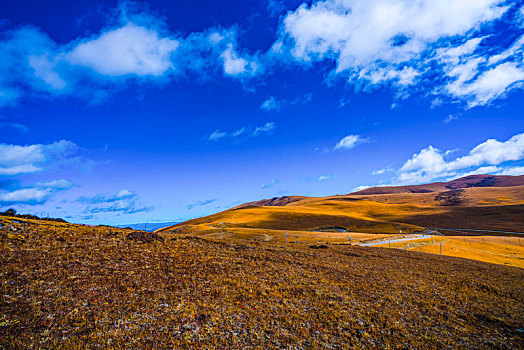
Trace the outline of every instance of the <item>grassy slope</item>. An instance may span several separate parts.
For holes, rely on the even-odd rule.
[[[524,232],[524,186],[500,188],[469,188],[460,192],[458,205],[441,205],[443,201],[435,200],[439,193],[370,195],[358,196],[353,195],[316,198],[308,198],[282,206],[251,206],[229,210],[202,218],[192,220],[159,230],[165,232],[185,227],[186,231],[216,230],[227,227],[303,231],[322,226],[335,225],[346,227],[356,232],[381,233],[395,233],[400,226],[404,233],[430,227],[472,228],[517,231]]]
[[[0,348],[92,348],[97,347],[130,348],[283,348],[355,347],[380,348],[396,347],[407,348],[519,348],[524,340],[520,329],[524,321],[524,270],[474,261],[392,249],[339,246],[331,246],[327,249],[312,249],[303,244],[282,246],[265,242],[243,243],[233,242],[223,243],[196,238],[165,235],[163,241],[155,240],[145,243],[127,238],[132,231],[82,226],[0,218],[4,224],[0,237],[0,280],[2,287],[0,321]]]

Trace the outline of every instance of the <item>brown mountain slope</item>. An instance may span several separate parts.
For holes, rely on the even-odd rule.
[[[285,196],[281,197],[276,197],[269,199],[264,199],[262,200],[245,203],[231,209],[234,209],[251,206],[284,206],[294,202],[300,201],[300,200],[309,198],[310,197],[302,196]]]
[[[484,175],[473,175],[446,182],[439,182],[420,185],[400,186],[374,187],[355,192],[350,194],[362,195],[381,194],[404,193],[419,193],[436,192],[460,189],[475,187],[503,187],[520,186],[524,185],[524,175],[518,176],[506,176]]]
[[[457,180],[453,182],[438,185],[430,184],[447,190],[436,192],[424,192],[420,193],[406,192],[382,194],[352,194],[340,196],[320,197],[286,197],[249,203],[232,209],[205,217],[192,220],[159,230],[163,232],[203,232],[211,234],[234,230],[238,234],[255,230],[310,231],[325,227],[336,226],[346,228],[352,232],[396,234],[400,228],[404,232],[420,231],[427,227],[462,228],[520,232],[524,232],[524,185],[516,186],[523,177],[505,177],[475,176]],[[494,187],[481,187],[489,183]]]

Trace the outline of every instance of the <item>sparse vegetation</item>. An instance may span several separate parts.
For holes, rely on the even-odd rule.
[[[7,348],[294,348],[517,348],[523,345],[524,303],[524,270],[463,259],[392,249],[329,245],[322,249],[312,249],[308,244],[290,244],[260,241],[214,241],[182,235],[161,233],[150,236],[146,233],[107,227],[93,227],[54,222],[1,217],[2,226],[0,238],[1,262],[0,347]]]

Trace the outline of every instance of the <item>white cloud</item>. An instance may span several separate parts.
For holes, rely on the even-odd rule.
[[[98,100],[116,87],[125,88],[129,79],[139,83],[155,81],[166,82],[173,78],[186,78],[190,75],[203,79],[222,70],[224,75],[233,78],[243,79],[261,74],[264,68],[258,53],[250,54],[237,49],[237,29],[233,27],[229,29],[213,28],[191,33],[184,37],[170,32],[162,19],[153,17],[147,13],[133,13],[129,8],[124,15],[120,5],[120,16],[111,21],[116,24],[91,37],[79,37],[68,43],[57,43],[38,28],[28,26],[0,32],[0,102],[0,107],[14,105],[24,96],[34,95],[55,96],[75,96],[94,100]]]
[[[37,204],[41,204],[48,200],[51,196],[59,191],[69,189],[72,185],[68,180],[57,180],[43,183],[38,183],[32,187],[20,189],[8,192],[0,192],[0,205],[23,204],[27,204],[32,205]]]
[[[182,36],[169,31],[163,20],[146,13],[133,13],[132,6],[119,5],[120,16],[111,22],[116,24],[91,37],[79,37],[68,43],[57,43],[36,27],[24,27],[2,32],[0,43],[0,107],[16,104],[23,96],[77,96],[98,101],[115,87],[124,88],[129,79],[139,82],[168,81],[173,78],[196,78],[203,80],[218,72],[244,83],[247,79],[260,76],[269,70],[293,62],[310,66],[312,62],[323,61],[337,64],[328,78],[341,77],[358,89],[385,85],[397,90],[394,99],[403,99],[418,91],[430,96],[434,108],[446,98],[466,102],[471,107],[490,104],[493,100],[504,97],[508,91],[522,87],[524,70],[523,55],[524,40],[522,36],[494,45],[481,45],[483,40],[500,34],[496,25],[509,8],[519,6],[503,0],[322,0],[303,4],[281,17],[278,39],[267,53],[248,51],[238,47],[237,28],[212,28]],[[261,109],[276,110],[286,101],[271,101],[262,104]],[[281,1],[272,1],[268,8],[281,8]],[[428,92],[428,86],[436,88]]]
[[[308,93],[303,95],[297,96],[296,98],[287,100],[288,99],[278,99],[273,96],[268,97],[265,101],[261,104],[260,109],[267,111],[279,111],[282,107],[286,106],[303,105],[308,103],[312,101],[312,93]]]
[[[511,167],[501,165],[507,162],[514,161],[518,161],[524,159],[524,133],[513,136],[505,142],[501,142],[494,139],[489,139],[475,147],[465,155],[451,160],[445,160],[450,153],[441,151],[431,146],[428,147],[415,154],[396,172],[396,176],[391,182],[396,185],[411,184],[417,184],[431,181],[435,179],[444,178],[454,178],[464,176],[470,174],[493,173],[505,173],[506,169],[511,169]]]
[[[496,6],[503,2],[499,0],[445,0],[441,1],[423,0],[414,1],[404,0],[372,0],[368,1],[348,0],[327,0],[314,2],[311,6],[301,5],[296,11],[288,13],[284,21],[283,33],[286,37],[282,40],[290,39],[293,43],[291,52],[295,58],[306,61],[327,58],[337,60],[337,73],[349,69],[367,68],[379,61],[386,63],[401,63],[415,57],[423,51],[428,43],[438,40],[439,38],[463,34],[482,23],[500,17],[506,9]]]
[[[280,39],[275,43],[273,51],[282,54],[288,54],[298,62],[308,64],[315,61],[333,61],[337,65],[331,76],[342,76],[358,88],[377,85],[389,85],[397,89],[396,99],[405,98],[411,94],[415,85],[420,92],[429,83],[436,87],[432,94],[449,96],[453,99],[467,102],[469,108],[490,103],[513,89],[522,87],[524,68],[522,51],[524,39],[519,37],[507,48],[492,45],[488,49],[479,45],[488,35],[480,31],[481,25],[499,20],[513,4],[500,0],[445,0],[441,1],[425,0],[372,0],[368,1],[350,0],[324,0],[314,1],[311,5],[303,4],[285,16],[282,25]],[[497,66],[492,66],[497,62],[510,59]],[[435,101],[442,103],[442,99],[436,97]]]
[[[268,184],[263,184],[259,187],[262,189],[266,189],[272,187],[280,182],[276,179],[272,179]]]
[[[271,111],[276,110],[276,111],[280,110],[280,101],[279,101],[273,96],[271,96],[263,102],[260,107],[262,109],[266,111]]]
[[[349,135],[343,138],[335,145],[334,150],[349,150],[353,148],[357,145],[361,143],[366,142],[366,139],[363,138],[359,135]]]
[[[255,128],[246,126],[234,131],[228,132],[217,130],[212,133],[208,138],[209,141],[217,141],[224,138],[236,138],[241,136],[248,137],[253,136],[257,136],[265,133],[269,134],[275,130],[276,126],[274,122],[269,122],[261,126]]]
[[[257,63],[253,60],[254,61],[249,61],[243,57],[239,57],[233,48],[233,44],[229,44],[226,50],[222,51],[221,57],[223,60],[223,66],[225,74],[234,76],[246,74],[253,75],[257,72]]]
[[[132,214],[140,212],[149,211],[153,209],[152,207],[137,205],[138,197],[135,193],[124,188],[115,194],[109,195],[98,195],[90,197],[79,197],[76,202],[88,204],[83,211],[86,214],[113,213],[126,214]]]
[[[501,142],[494,139],[490,139],[480,144],[471,150],[468,155],[456,159],[448,164],[449,169],[453,171],[454,170],[462,169],[473,166],[479,166],[483,164],[488,164],[497,165],[507,161],[512,161],[519,160],[524,158],[524,133],[522,133],[514,136],[505,142]]]
[[[225,137],[228,134],[225,132],[221,132],[220,130],[216,130],[209,136],[208,140],[211,141],[215,141]]]
[[[269,122],[264,125],[259,127],[256,127],[253,133],[254,136],[264,133],[271,133],[276,127],[274,122]]]
[[[353,188],[351,192],[355,192],[359,191],[372,187],[372,186],[365,185],[362,185],[358,186],[354,188]]]
[[[472,98],[468,105],[470,108],[478,105],[486,105],[495,99],[500,97],[507,91],[515,87],[514,84],[524,82],[524,68],[518,67],[514,62],[505,62],[485,72],[474,81],[472,83],[462,86],[460,90],[454,91],[454,96],[464,96]]]
[[[37,172],[43,170],[42,165],[49,162],[49,161],[67,157],[72,153],[76,151],[77,147],[74,143],[66,140],[63,140],[47,145],[39,144],[22,146],[24,145],[0,144],[0,175],[5,175],[12,176],[20,174]]]
[[[500,171],[499,174],[502,175],[524,175],[524,166],[519,166],[517,167],[509,167]]]
[[[490,57],[489,60],[489,65],[493,65],[514,55],[521,54],[522,54],[522,50],[524,46],[524,35],[523,35],[518,39],[506,50],[499,54]]]
[[[160,76],[173,67],[170,58],[179,45],[178,41],[165,37],[161,38],[156,31],[136,25],[131,22],[122,27],[105,32],[98,37],[78,44],[66,57],[71,64],[88,67],[101,74],[111,76],[119,76],[131,74],[142,76]]]
[[[31,188],[25,188],[27,189],[22,189],[0,194],[0,201],[3,205],[8,204],[15,204],[19,203],[30,204],[37,204],[45,202],[51,194],[51,191],[47,189]]]
[[[322,182],[322,181],[326,181],[334,178],[336,176],[329,174],[331,175],[320,175],[317,179],[317,181]]]
[[[444,120],[443,122],[446,124],[448,124],[455,120],[459,119],[459,116],[457,115],[449,114]]]

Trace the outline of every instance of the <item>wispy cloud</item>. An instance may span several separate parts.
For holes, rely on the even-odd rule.
[[[455,114],[449,114],[444,120],[443,122],[446,124],[448,124],[455,120],[459,119],[459,115]]]
[[[260,109],[267,111],[280,111],[281,108],[288,106],[298,105],[302,105],[308,103],[312,101],[313,94],[309,93],[302,96],[299,96],[291,100],[282,99],[278,99],[273,96],[268,97],[260,106]]]
[[[367,142],[367,138],[363,138],[359,135],[348,135],[340,140],[334,147],[334,150],[349,150],[362,143]]]
[[[21,133],[26,133],[30,131],[30,129],[24,125],[16,123],[14,123],[0,122],[0,128],[3,129],[9,129],[17,131]]]
[[[321,175],[317,178],[317,182],[318,181],[320,182],[329,180],[335,178],[335,175],[331,174],[327,174],[329,175]]]
[[[275,185],[279,183],[279,180],[275,179],[272,179],[269,183],[265,184],[261,184],[260,187],[262,189],[267,189],[274,186]]]
[[[245,138],[253,136],[258,136],[262,134],[271,134],[275,130],[276,126],[274,122],[270,122],[258,127],[254,127],[248,126],[229,132],[218,130],[216,130],[208,136],[208,141],[217,141],[226,138],[238,138],[243,137]]]
[[[107,194],[103,195],[101,194],[90,197],[83,196],[76,199],[76,201],[87,205],[83,211],[86,214],[112,213],[129,214],[133,214],[141,212],[150,211],[155,208],[151,206],[138,205],[138,196],[134,193],[126,189],[124,189],[114,194]]]
[[[254,137],[255,136],[266,133],[267,134],[273,132],[276,127],[274,122],[269,122],[259,127],[256,127],[253,133]]]
[[[187,209],[190,210],[196,207],[206,206],[207,205],[213,203],[217,201],[217,199],[210,199],[206,200],[200,201],[187,205]]]
[[[104,203],[109,203],[124,200],[130,199],[136,196],[134,193],[126,189],[124,189],[113,195],[98,195],[90,197],[83,196],[78,198],[77,201],[83,203],[93,204]]]
[[[262,110],[269,111],[276,111],[280,110],[281,107],[281,103],[273,96],[271,96],[263,102],[260,107]]]

